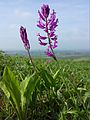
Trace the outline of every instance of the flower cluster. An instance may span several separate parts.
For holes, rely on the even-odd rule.
[[[50,9],[48,5],[43,5],[41,8],[41,13],[38,9],[39,19],[37,26],[42,29],[43,29],[46,34],[46,36],[41,36],[39,33],[38,36],[39,44],[44,46],[48,45],[48,47],[45,52],[46,54],[47,55],[53,57],[56,61],[56,59],[53,49],[57,47],[57,35],[55,33],[55,28],[57,27],[58,19],[56,19],[56,13],[53,9],[52,13],[50,13]]]
[[[25,49],[30,49],[30,46],[29,41],[27,37],[27,33],[26,30],[22,25],[20,28],[20,36],[23,42]]]

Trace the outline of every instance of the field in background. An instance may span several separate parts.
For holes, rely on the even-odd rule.
[[[58,58],[70,58],[68,57],[73,58],[74,57],[75,58],[82,57],[86,58],[84,57],[90,57],[90,50],[61,50],[63,51],[59,50],[56,50],[55,53],[57,57],[58,55]],[[19,55],[24,56],[22,55],[27,56],[27,51],[19,50],[15,51],[17,50],[13,50],[9,51],[11,50],[6,50],[5,53],[11,55]],[[31,55],[34,57],[39,57],[37,56],[44,57],[45,59],[46,56],[44,52],[45,51],[37,50],[39,51],[34,50],[32,52],[31,50]]]
[[[77,56],[73,56],[73,55],[60,59],[60,56],[58,62],[59,63],[57,63],[51,59],[46,58],[42,57],[43,58],[38,57],[34,57],[33,59],[35,64],[39,69],[42,68],[44,69],[49,77],[44,79],[43,77],[38,79],[40,79],[40,86],[37,85],[33,94],[33,96],[34,96],[30,102],[29,107],[27,112],[28,116],[28,120],[77,120],[89,120],[90,112],[90,92],[89,94],[90,88],[90,57],[88,53],[87,55]],[[29,60],[27,56],[14,55],[14,56],[3,54],[0,53],[0,82],[3,78],[3,71],[5,66],[8,66],[18,80],[21,81],[27,76],[31,75],[33,71],[32,72],[32,67],[29,62]],[[4,119],[11,120],[17,120],[16,115],[13,109],[7,99],[4,95],[1,89],[0,90],[0,120],[6,120]],[[54,77],[55,83],[54,87],[50,86],[49,87],[51,78],[50,76]]]

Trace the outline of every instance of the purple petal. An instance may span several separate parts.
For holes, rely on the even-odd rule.
[[[53,57],[54,56],[53,53],[48,50],[46,50],[45,53],[47,56]]]
[[[57,47],[57,39],[54,40],[54,45],[52,47],[53,49]]]
[[[57,47],[57,44],[55,43],[54,42],[53,49]]]
[[[49,14],[50,9],[48,5],[44,5],[44,3],[42,7],[41,6],[41,11],[44,17],[46,18],[50,15]]]
[[[50,39],[54,40],[57,40],[57,36],[56,35],[52,38]]]
[[[56,17],[56,11],[55,13],[53,9],[53,13],[51,15],[49,21],[51,25],[54,21]]]
[[[49,29],[52,31],[54,31],[57,26],[58,26],[57,23],[58,22],[53,22],[53,23],[49,25]]]
[[[44,29],[45,28],[45,24],[40,20],[39,19],[37,26],[41,28],[42,29]]]
[[[40,28],[42,29],[46,28],[45,27],[39,24],[36,25]]]
[[[41,36],[38,32],[37,36],[39,36],[39,40],[40,39],[44,40],[48,38],[45,36]]]
[[[54,10],[53,10],[53,13],[51,15],[49,20],[49,28],[51,31],[55,30],[56,27],[57,27],[58,19],[56,19],[56,12],[54,12]],[[56,19],[56,20],[55,19]]]
[[[39,10],[38,11],[40,18],[44,20],[45,22],[45,19],[43,15],[41,14]]]
[[[41,45],[46,46],[48,44],[46,43],[41,41],[40,38],[38,38],[40,46]]]
[[[56,21],[51,24],[55,29],[58,25],[57,26],[58,20],[57,18]]]
[[[44,36],[40,36],[40,39],[44,40],[48,38]]]
[[[47,43],[41,42],[38,44],[45,46],[47,45]]]
[[[45,30],[44,30],[47,34],[48,32],[48,25],[47,23]]]
[[[54,32],[51,31],[49,35],[49,37],[51,37],[55,36]]]

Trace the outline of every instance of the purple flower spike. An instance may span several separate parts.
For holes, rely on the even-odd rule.
[[[29,41],[27,37],[27,33],[25,28],[22,26],[20,28],[20,35],[21,39],[23,42],[25,49],[30,49],[30,46]]]
[[[41,13],[38,9],[39,19],[37,26],[42,29],[43,29],[43,30],[46,34],[46,36],[42,36],[39,34],[38,33],[38,38],[40,45],[46,46],[47,44],[48,46],[48,48],[45,53],[47,54],[45,55],[52,57],[56,60],[57,60],[53,50],[54,49],[57,47],[57,35],[55,33],[56,30],[55,30],[58,25],[57,26],[58,20],[57,18],[56,20],[56,13],[53,9],[52,13],[50,13],[50,9],[48,5],[43,5],[41,8]],[[44,39],[46,42],[43,42]]]

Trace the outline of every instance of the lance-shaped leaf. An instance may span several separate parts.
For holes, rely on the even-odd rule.
[[[22,81],[20,85],[21,93],[21,103],[22,111],[25,112],[26,108],[27,105],[25,104],[27,104],[29,100],[31,100],[33,92],[34,92],[36,85],[38,81],[37,77],[38,77],[36,73],[34,73],[34,74],[30,76],[25,78],[26,79]]]
[[[60,73],[60,69],[59,68],[53,76],[54,79],[57,79]]]
[[[12,104],[15,110],[17,115],[18,115],[19,119],[22,120],[23,119],[22,114],[22,112],[20,106],[21,100],[20,89],[18,81],[15,77],[13,73],[12,73],[8,67],[6,67],[4,71],[3,77],[3,81],[4,85],[3,84],[3,89],[2,89],[8,98],[9,98],[9,94],[10,95],[10,99],[9,99],[11,104]],[[5,89],[6,89],[8,94],[5,93]]]

